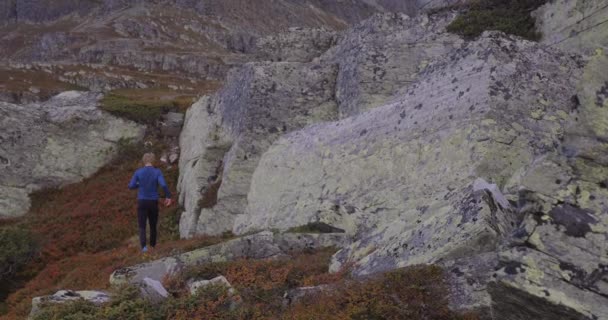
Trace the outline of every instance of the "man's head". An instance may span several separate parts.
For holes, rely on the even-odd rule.
[[[142,158],[142,161],[144,165],[153,165],[153,164],[155,160],[155,155],[152,153],[145,153]]]

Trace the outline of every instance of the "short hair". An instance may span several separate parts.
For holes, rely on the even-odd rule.
[[[145,164],[149,163],[151,164],[155,161],[155,157],[154,153],[145,153],[142,158],[142,162]]]

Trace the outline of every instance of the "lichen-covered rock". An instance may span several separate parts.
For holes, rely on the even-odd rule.
[[[275,142],[264,155],[253,176],[246,214],[237,216],[234,233],[270,228],[283,230],[319,221],[344,230],[355,241],[335,255],[331,268],[335,272],[347,263],[354,263],[354,275],[363,275],[414,264],[435,263],[444,266],[449,272],[451,306],[456,309],[474,308],[502,319],[607,319],[608,259],[606,243],[608,232],[608,152],[608,115],[606,111],[608,58],[601,49],[586,62],[555,49],[495,33],[485,33],[479,40],[468,43],[430,64],[415,82],[395,96],[389,104],[338,122],[315,125],[287,135]]]
[[[29,208],[29,193],[45,188],[57,187],[67,183],[77,182],[91,175],[113,158],[121,141],[142,139],[144,128],[132,122],[117,118],[97,109],[99,94],[85,93],[71,91],[60,94],[46,102],[27,105],[0,104],[0,218],[24,215]]]
[[[278,137],[311,124],[334,120],[359,113],[381,104],[412,82],[431,59],[445,54],[464,41],[443,31],[454,16],[451,12],[429,17],[425,15],[412,19],[400,14],[377,15],[348,32],[337,45],[312,63],[281,63],[249,64],[231,74],[224,89],[214,97],[206,97],[193,106],[188,113],[181,139],[182,156],[179,189],[182,193],[180,202],[186,208],[179,225],[182,238],[197,234],[218,234],[231,229],[235,215],[243,213],[247,203],[246,195],[250,190],[251,175],[257,166],[260,157]],[[333,42],[331,33],[307,33],[295,30],[291,33],[260,41],[282,59],[307,60]],[[296,38],[305,38],[309,42],[323,42],[309,56],[298,47],[286,46]]]
[[[419,72],[426,67],[431,60],[446,54],[463,42],[459,37],[445,32],[445,28],[455,17],[455,13],[444,13],[430,16],[422,15],[412,18],[402,14],[377,14],[349,30],[340,38],[337,45],[328,52],[322,59],[339,65],[336,93],[341,117],[349,117],[382,105],[399,90],[407,86],[415,80]]]
[[[61,290],[50,296],[38,297],[33,298],[31,311],[29,317],[32,318],[42,310],[46,306],[50,304],[57,304],[76,301],[83,300],[99,305],[106,303],[110,301],[110,297],[108,293],[99,291],[81,291]]]
[[[556,152],[566,123],[574,118],[572,97],[580,73],[577,62],[525,41],[506,38],[499,34],[487,34],[478,41],[469,43],[429,66],[419,80],[388,105],[336,123],[316,125],[289,135],[275,143],[264,156],[253,177],[247,213],[237,218],[234,231],[239,233],[254,229],[276,228],[283,229],[318,221],[344,229],[358,240],[337,255],[336,269],[343,262],[355,260],[357,274],[366,274],[418,263],[432,263],[496,249],[501,240],[519,221],[507,199],[497,191],[505,188],[512,177],[539,157]]]
[[[606,140],[608,115],[605,110],[603,90],[608,82],[608,57],[599,52],[585,68],[576,98],[577,118],[564,132],[562,151],[563,157],[544,159],[530,166],[528,177],[521,182],[526,194],[518,200],[527,216],[510,241],[513,248],[500,253],[501,267],[495,274],[495,281],[491,286],[495,314],[504,319],[608,319],[608,252],[606,242],[608,235],[608,192],[606,188],[606,178],[608,174],[606,152],[608,147]]]
[[[337,119],[337,108],[333,98],[336,70],[334,66],[315,63],[273,63],[248,64],[232,73],[225,88],[213,97],[204,97],[188,111],[180,141],[181,151],[179,189],[182,194],[179,201],[185,209],[180,222],[180,234],[184,237],[200,234],[216,235],[231,230],[234,215],[244,212],[251,176],[257,165],[260,157],[273,142],[282,135],[314,123]]]
[[[591,54],[597,49],[601,49],[608,50],[608,7],[605,0],[559,0],[555,1],[549,1],[533,13],[537,21],[537,28],[541,32],[543,37],[542,42],[548,45],[556,47],[568,51],[585,54]]]

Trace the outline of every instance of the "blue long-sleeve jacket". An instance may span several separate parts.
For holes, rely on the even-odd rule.
[[[139,169],[135,172],[128,186],[131,189],[138,189],[138,200],[159,200],[158,187],[160,185],[164,191],[165,195],[165,198],[171,198],[171,194],[162,173],[159,169],[150,166],[146,166]]]

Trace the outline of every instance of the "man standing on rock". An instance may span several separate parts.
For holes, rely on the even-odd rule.
[[[150,246],[153,250],[156,245],[157,235],[158,211],[159,213],[158,204],[159,195],[157,190],[160,184],[165,194],[165,199],[164,203],[167,207],[172,204],[171,195],[169,189],[160,169],[155,168],[153,165],[155,158],[154,153],[145,153],[142,159],[144,166],[135,172],[128,186],[131,189],[138,189],[138,206],[137,210],[138,216],[139,236],[142,252],[145,253],[149,250],[146,244],[146,222],[149,221],[150,227]]]

